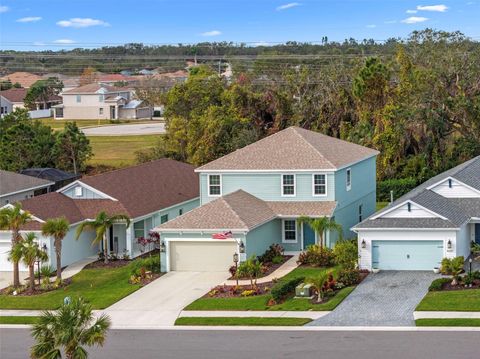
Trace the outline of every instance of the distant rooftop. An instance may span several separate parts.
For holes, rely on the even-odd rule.
[[[5,196],[20,192],[47,187],[53,184],[53,182],[43,179],[33,177],[13,172],[8,171],[0,170],[0,196]]]

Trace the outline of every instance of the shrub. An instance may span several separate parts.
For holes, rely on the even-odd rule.
[[[295,291],[295,288],[301,283],[305,280],[305,277],[296,277],[298,278],[294,278],[287,281],[282,281],[277,284],[271,289],[271,293],[273,298],[275,302],[279,302],[289,294]]]
[[[276,256],[272,258],[271,262],[274,264],[279,264],[283,262],[283,256]]]
[[[55,275],[56,273],[56,269],[51,266],[47,264],[43,264],[40,269],[40,273],[41,277],[50,277]],[[35,277],[38,277],[38,271],[35,272]]]
[[[401,179],[390,179],[382,181],[377,182],[377,201],[382,202],[390,202],[390,191],[394,191],[394,198],[398,198],[405,194],[417,186],[417,180],[414,178],[405,178]]]
[[[473,271],[472,274],[473,279],[478,280],[480,280],[480,271],[476,270],[478,271]]]
[[[358,258],[358,248],[356,240],[341,240],[336,243],[333,249],[333,253],[335,257],[335,263],[345,268],[355,268],[357,264]]]
[[[338,273],[337,281],[338,283],[342,283],[344,286],[348,286],[355,285],[359,283],[361,278],[359,270],[354,268],[342,268]]]
[[[151,256],[149,257],[134,260],[130,265],[130,274],[136,276],[144,277],[147,270],[153,273],[160,273],[160,260],[159,256]]]
[[[256,294],[256,291],[254,290],[244,290],[241,294],[241,296],[245,297],[252,296]]]
[[[442,290],[444,284],[451,282],[449,278],[438,278],[433,281],[429,287],[428,291],[438,291]]]
[[[229,267],[229,271],[232,277],[235,277],[237,270],[237,266],[233,265]]]
[[[318,245],[310,245],[305,252],[300,253],[299,258],[297,262],[303,265],[308,265],[320,267],[327,267],[333,265],[334,261],[334,257],[333,252],[331,249],[323,247],[323,248]]]
[[[272,262],[274,258],[279,256],[283,256],[284,250],[284,249],[281,245],[277,244],[272,244],[265,252],[264,254],[258,257],[258,260],[263,263],[268,263]]]
[[[256,280],[261,273],[262,275],[263,268],[262,263],[258,261],[258,259],[254,256],[241,263],[238,267],[238,275],[241,277],[246,277],[250,279],[252,290],[256,285]]]
[[[463,255],[458,257],[452,258],[443,258],[441,264],[441,273],[447,275],[452,275],[456,276],[460,274],[463,270],[464,264],[464,259]]]

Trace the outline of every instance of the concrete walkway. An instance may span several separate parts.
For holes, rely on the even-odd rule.
[[[298,267],[297,261],[298,261],[299,254],[295,253],[292,258],[291,258],[270,274],[268,276],[257,279],[258,284],[271,282],[274,279],[278,279],[286,275]],[[250,280],[238,280],[239,285],[250,285]],[[222,284],[229,285],[236,285],[236,280],[227,280]]]
[[[69,265],[62,271],[62,280],[67,279],[72,277],[80,272],[85,266],[98,260],[99,259],[95,256],[96,257],[90,257],[80,260]]]
[[[282,317],[289,318],[304,318],[317,319],[322,317],[328,314],[328,311],[182,311],[179,316],[180,317],[248,317],[276,318]]]

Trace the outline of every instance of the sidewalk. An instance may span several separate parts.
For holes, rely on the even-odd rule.
[[[251,317],[274,318],[284,317],[287,318],[304,318],[317,319],[322,317],[330,313],[329,311],[182,311],[178,317],[246,317]]]
[[[273,272],[266,277],[258,278],[257,281],[258,284],[271,282],[274,279],[278,279],[286,275],[298,267],[297,261],[300,253],[295,253],[288,261],[283,264]],[[236,285],[236,280],[226,280],[223,284],[231,286],[232,285]],[[239,280],[238,283],[242,286],[246,285],[250,285],[250,280]]]
[[[463,318],[470,319],[480,319],[480,312],[458,312],[446,311],[414,311],[414,320],[421,319],[465,319]]]

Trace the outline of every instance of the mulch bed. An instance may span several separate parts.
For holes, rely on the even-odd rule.
[[[106,265],[103,260],[98,260],[89,264],[83,268],[87,269],[110,268],[117,268],[122,267],[131,263],[135,260],[139,258],[146,258],[146,257],[159,255],[159,250],[152,250],[154,251],[147,252],[133,259],[125,260],[124,259],[110,260]]]
[[[22,292],[17,294],[16,297],[23,296],[30,296],[37,295],[45,293],[56,290],[60,288],[63,288],[67,286],[71,283],[71,278],[70,278],[63,280],[61,285],[55,288],[52,282],[52,286],[48,289],[41,289],[41,288],[36,282],[35,284],[35,288],[32,292],[29,288],[26,289]],[[11,287],[8,287],[1,290],[0,291],[0,295],[5,295],[14,296],[11,292]]]
[[[442,285],[442,287],[441,291],[452,291],[465,290],[476,289],[480,289],[480,280],[474,280],[472,286],[470,287],[465,287],[465,285],[461,283],[459,285],[453,286],[452,287],[451,281]]]
[[[239,287],[226,285],[220,286],[215,287],[202,297],[204,298],[227,298],[244,297],[240,295],[242,292],[247,290],[251,290],[250,284],[246,285],[240,285]],[[256,287],[256,291],[255,295],[267,294],[270,290],[274,284],[273,282],[268,282],[266,283],[258,283]],[[216,291],[215,295],[212,291]]]
[[[259,279],[265,277],[269,275],[279,268],[281,266],[287,261],[294,256],[290,255],[283,255],[283,260],[282,262],[277,264],[270,263],[266,263],[262,264],[266,267],[266,271],[262,273],[263,274],[257,278]],[[240,277],[237,279],[242,280],[247,280],[250,278],[246,277]],[[230,277],[229,280],[234,280],[237,278],[233,277]]]

